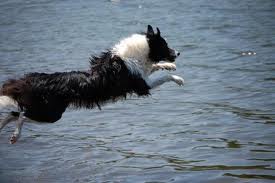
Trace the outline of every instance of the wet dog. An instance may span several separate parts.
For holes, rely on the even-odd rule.
[[[51,123],[55,122],[61,118],[67,107],[71,106],[77,108],[90,108],[98,107],[107,102],[112,102],[122,98],[126,98],[127,95],[132,94],[139,96],[145,96],[150,94],[150,90],[166,82],[173,81],[179,85],[183,85],[184,80],[179,76],[167,74],[154,79],[148,78],[152,73],[160,69],[175,70],[176,66],[173,61],[181,54],[173,49],[169,48],[159,29],[155,32],[149,24],[146,33],[138,34],[134,34],[127,38],[122,40],[111,49],[98,56],[94,56],[90,58],[90,69],[86,71],[59,72],[50,74],[44,73],[33,73],[27,74],[19,79],[12,79],[5,82],[0,91],[0,110],[9,110],[8,115],[0,123],[0,130],[7,124],[12,121],[16,121],[16,128],[10,139],[10,143],[14,143],[19,139],[24,121],[28,119],[33,120],[38,122]]]

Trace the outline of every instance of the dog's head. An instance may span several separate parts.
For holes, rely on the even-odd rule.
[[[112,48],[112,53],[119,56],[124,59],[135,59],[144,62],[150,61],[152,63],[156,63],[160,61],[173,62],[174,62],[177,57],[178,57],[180,53],[173,49],[169,48],[167,43],[163,37],[161,35],[159,28],[157,28],[157,32],[155,33],[151,25],[148,25],[147,32],[143,34],[134,34],[129,37],[122,40]]]
[[[152,62],[157,62],[161,61],[174,62],[176,58],[180,55],[180,53],[173,49],[169,48],[167,43],[163,37],[161,37],[161,33],[158,27],[157,29],[157,33],[155,33],[151,25],[148,25],[146,36],[148,42],[149,48],[149,57]]]

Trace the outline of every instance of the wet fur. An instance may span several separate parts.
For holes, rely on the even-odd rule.
[[[24,121],[30,119],[35,121],[53,123],[61,118],[67,107],[84,108],[90,109],[96,107],[100,108],[105,103],[109,101],[117,101],[118,99],[125,98],[130,94],[135,94],[139,96],[146,96],[150,94],[150,90],[167,82],[172,81],[181,86],[184,81],[181,77],[168,74],[154,79],[148,78],[152,73],[161,69],[172,70],[176,69],[176,65],[172,63],[179,54],[177,51],[169,48],[165,40],[161,36],[158,27],[156,35],[149,24],[146,34],[135,34],[122,40],[109,51],[104,52],[98,56],[94,56],[90,58],[90,67],[85,71],[58,72],[50,74],[46,73],[33,73],[27,74],[19,79],[12,79],[5,82],[0,90],[0,110],[7,107],[10,111],[6,118],[0,121],[0,130],[4,128],[9,122],[16,120],[16,128],[10,139],[10,143],[14,143],[19,139]],[[158,63],[161,61],[167,61],[163,63]]]
[[[127,94],[131,94],[135,93],[139,96],[148,95],[150,87],[147,84],[138,73],[134,74],[128,70],[123,60],[116,56],[112,56],[111,52],[106,52],[98,57],[92,57],[90,61],[90,70],[85,71],[60,72],[51,74],[41,73],[34,73],[28,74],[24,77],[18,80],[10,80],[5,83],[2,88],[2,95],[8,96],[14,99],[18,103],[20,110],[25,111],[25,116],[33,120],[43,122],[54,122],[60,119],[68,106],[72,106],[78,108],[86,108],[90,109],[96,106],[100,107],[101,105],[110,100],[115,101],[121,97],[126,98]]]

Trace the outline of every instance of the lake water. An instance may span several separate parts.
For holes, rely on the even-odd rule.
[[[91,110],[67,111],[61,120],[53,124],[43,124],[25,123],[20,141],[13,146],[8,143],[11,134],[15,127],[14,123],[8,125],[0,134],[0,183],[23,182],[57,183],[78,182],[173,182],[198,182],[275,182],[275,1],[269,0],[218,1],[144,0],[137,1],[115,0],[94,1],[84,0],[78,1],[28,0],[0,1],[0,83],[11,77],[19,77],[28,72],[50,72],[88,69],[88,59],[91,54],[97,54],[111,47],[122,38],[136,32],[145,31],[148,24],[159,27],[171,46],[182,52],[177,61],[177,71],[173,72],[184,77],[187,83],[181,88],[173,83],[168,83],[153,91],[151,96],[147,98],[132,97],[126,100],[104,106],[101,111],[97,109]]]

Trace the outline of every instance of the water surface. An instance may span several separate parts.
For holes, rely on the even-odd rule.
[[[132,97],[127,100],[107,105],[101,109],[72,111],[66,112],[61,120],[53,124],[42,125],[30,123],[24,124],[22,137],[16,145],[8,145],[8,139],[14,129],[14,124],[10,124],[0,133],[0,182],[130,182],[274,182],[275,178],[275,51],[275,2],[271,0],[215,1],[182,1],[146,0],[136,1],[117,0],[111,1],[54,1],[50,0],[38,1],[9,0],[0,2],[0,83],[11,77],[19,77],[28,72],[51,72],[87,69],[89,56],[109,48],[122,38],[136,32],[144,31],[148,23],[159,27],[171,46],[181,52],[175,73],[184,77],[186,81],[185,87],[179,87],[172,83],[168,83],[153,91],[149,98],[140,98]]]

